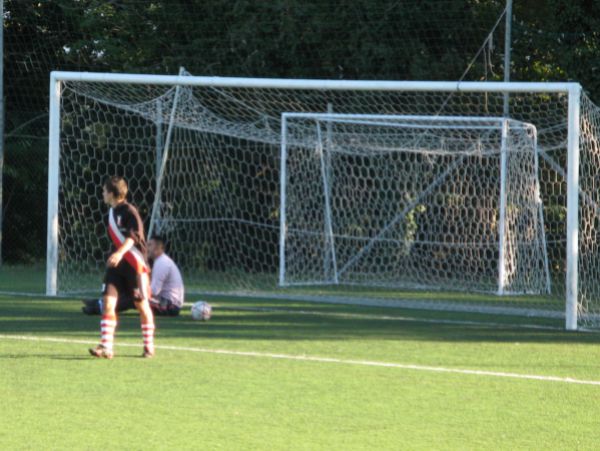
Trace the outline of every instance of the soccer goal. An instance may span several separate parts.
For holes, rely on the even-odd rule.
[[[350,284],[378,286],[457,289],[505,294],[551,294],[551,282],[540,191],[537,132],[533,125],[505,118],[284,113],[282,117],[281,226],[280,259],[280,285]]]
[[[600,251],[597,243],[600,166],[600,112],[575,83],[405,82],[263,79],[56,72],[51,74],[49,170],[47,288],[49,295],[98,292],[108,243],[103,223],[106,212],[101,202],[101,183],[108,175],[120,174],[130,181],[130,197],[146,220],[147,230],[166,236],[170,253],[181,266],[189,293],[238,293],[319,299],[356,298],[365,302],[406,299],[406,287],[438,291],[435,296],[414,296],[407,305],[424,308],[565,317],[569,329],[596,323],[600,308]]]

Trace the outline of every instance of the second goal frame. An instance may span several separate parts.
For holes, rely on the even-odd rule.
[[[287,218],[287,167],[288,147],[293,147],[295,143],[289,143],[288,128],[300,123],[305,128],[314,121],[316,132],[316,151],[319,157],[323,190],[324,226],[323,234],[328,251],[323,254],[324,262],[323,267],[325,274],[331,265],[331,277],[328,283],[339,284],[339,276],[363,256],[398,223],[425,198],[446,182],[452,171],[464,161],[464,155],[435,178],[407,205],[379,231],[339,269],[337,263],[335,241],[332,225],[331,190],[331,152],[326,149],[332,142],[332,129],[333,124],[395,128],[411,130],[420,130],[427,135],[429,130],[439,129],[449,131],[458,130],[481,133],[495,132],[501,136],[497,151],[500,155],[499,205],[498,216],[498,258],[497,295],[510,294],[506,289],[506,259],[507,171],[507,155],[510,151],[507,147],[508,133],[518,129],[532,138],[530,151],[533,155],[534,164],[532,168],[535,187],[534,193],[540,232],[540,240],[543,257],[543,269],[545,281],[545,293],[551,293],[551,282],[545,234],[543,207],[540,195],[539,168],[537,146],[537,129],[530,123],[500,117],[411,115],[407,115],[283,112],[281,118],[280,223],[280,252],[279,285],[286,286],[286,250],[288,229]],[[388,152],[401,153],[407,151],[402,146],[404,142],[392,142]],[[412,148],[408,151],[414,152],[419,150]],[[417,138],[417,147],[422,138]],[[311,144],[297,144],[303,146]]]

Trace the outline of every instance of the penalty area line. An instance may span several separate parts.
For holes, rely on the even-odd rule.
[[[241,351],[165,345],[158,345],[155,349],[183,352],[188,352],[235,356],[311,362],[345,365],[349,365],[392,368],[427,372],[456,374],[487,377],[530,380],[571,384],[600,386],[600,380],[584,380],[568,377],[513,373],[470,369],[453,368],[401,363],[351,359],[347,359],[302,355],[297,355],[248,351]],[[12,335],[0,334],[0,340],[13,340],[70,344],[96,344],[98,341],[90,340],[49,337],[41,337],[22,335]],[[119,343],[117,347],[141,347],[141,344]]]

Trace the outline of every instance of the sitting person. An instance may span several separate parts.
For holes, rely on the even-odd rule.
[[[151,292],[150,307],[155,315],[164,316],[178,316],[184,301],[184,287],[180,271],[174,262],[165,252],[165,241],[163,237],[155,235],[148,242],[147,247],[149,259],[152,263],[151,280]],[[102,314],[102,298],[99,299],[92,299],[83,301],[85,305],[82,309],[83,313],[90,315]],[[121,312],[126,310],[135,308],[133,299],[129,299],[125,296],[120,296],[117,301],[116,311]]]

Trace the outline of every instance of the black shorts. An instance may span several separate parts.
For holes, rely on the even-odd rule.
[[[178,316],[180,312],[181,308],[171,301],[164,298],[158,297],[149,299],[149,303],[154,315],[159,316]],[[83,300],[85,307],[83,307],[83,313],[90,315],[97,315],[102,314],[102,299],[94,298]],[[135,303],[132,297],[122,295],[117,298],[116,311],[118,313],[136,308]]]
[[[131,302],[142,300],[141,289],[140,291],[139,283],[140,279],[134,268],[128,264],[124,259],[115,267],[110,267],[106,269],[102,290],[102,294],[105,295],[109,294],[117,297],[127,299]]]
[[[160,297],[153,297],[149,299],[149,304],[152,311],[156,316],[178,316],[180,312],[180,308],[170,300]],[[120,312],[136,308],[135,303],[133,298],[129,296],[119,296],[116,305],[116,311]]]
[[[158,316],[178,316],[180,312],[180,307],[178,306],[169,299],[159,296],[157,297],[152,297],[150,300],[150,306],[154,314]]]

